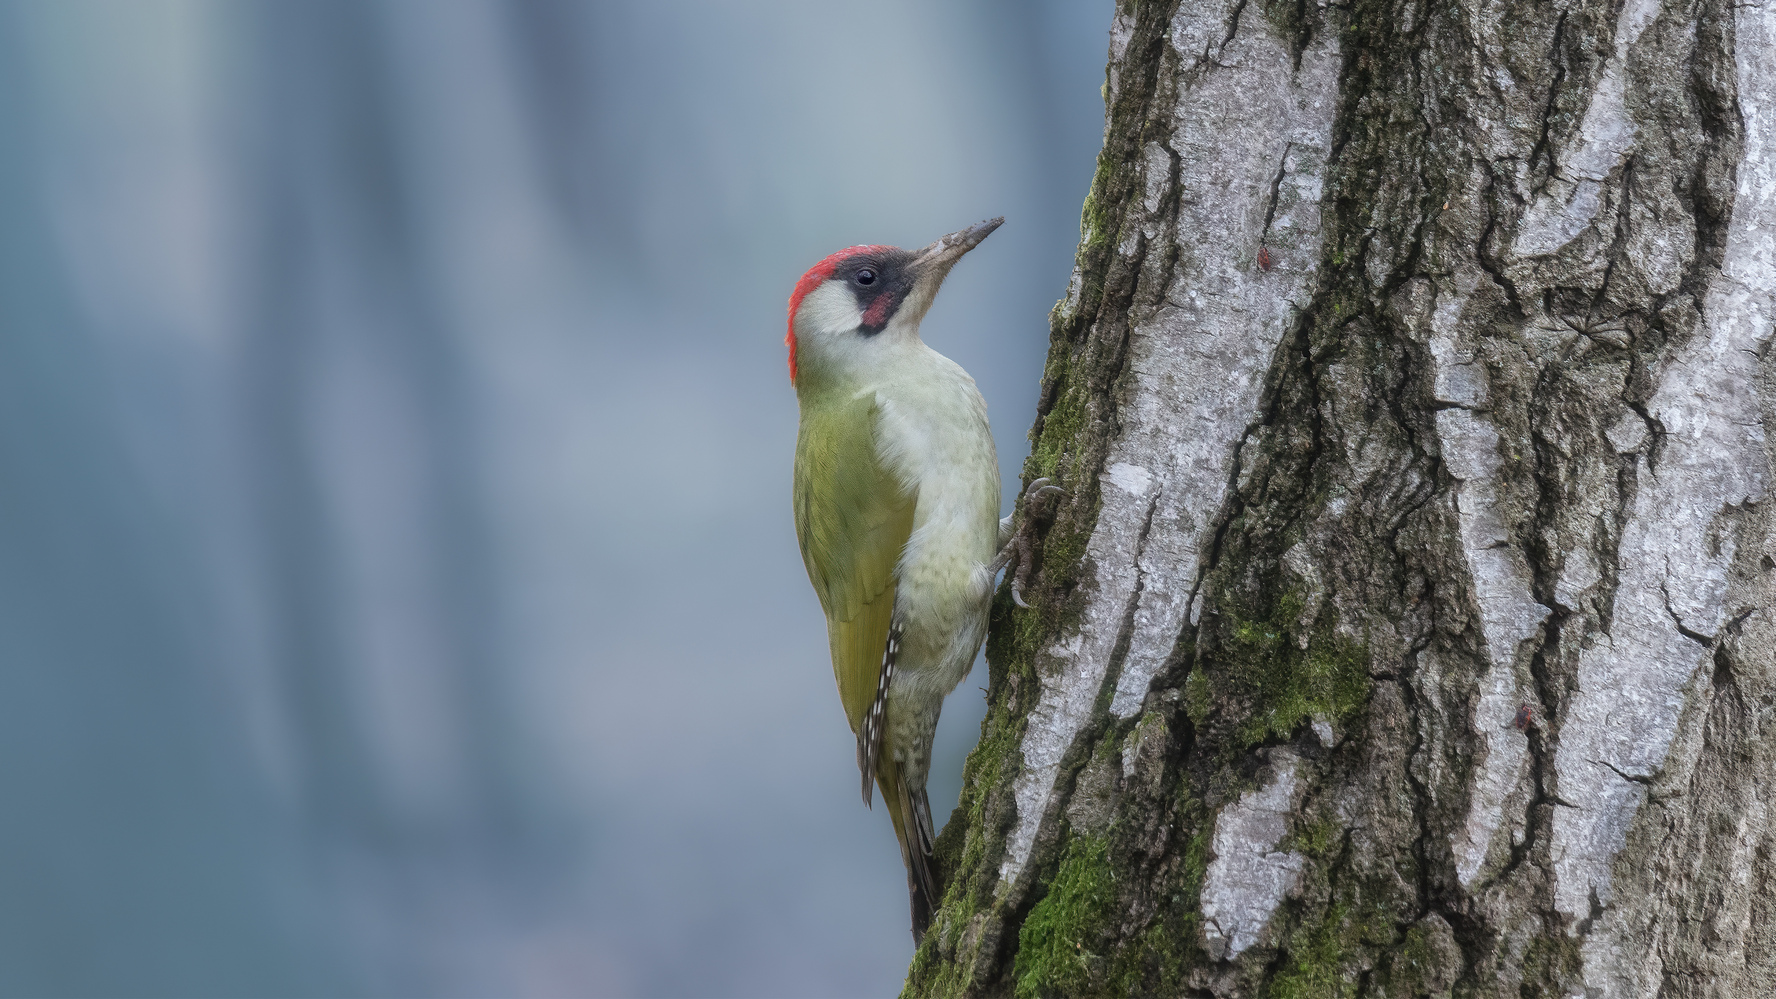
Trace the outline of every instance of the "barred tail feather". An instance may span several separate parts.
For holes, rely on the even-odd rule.
[[[866,807],[873,808],[873,787],[887,723],[887,697],[893,678],[903,629],[898,621],[893,621],[889,629],[878,674],[878,685],[857,732],[857,762],[861,775],[861,794]]]
[[[929,838],[922,828],[919,816],[921,806],[927,814],[929,809],[924,790],[913,792],[901,781],[897,764],[890,758],[881,761],[875,777],[881,786],[907,870],[912,929],[916,947],[929,927],[935,903],[940,900],[931,861],[931,850]]]
[[[910,794],[911,813],[915,820],[914,825],[918,833],[919,843],[927,857],[933,853],[935,836],[926,788],[921,788]]]

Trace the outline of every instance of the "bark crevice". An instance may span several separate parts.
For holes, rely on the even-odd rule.
[[[1776,414],[1770,331],[1776,320],[1776,268],[1744,253],[1748,211],[1776,226],[1763,112],[1747,112],[1741,81],[1776,89],[1776,74],[1738,40],[1776,41],[1775,13],[1716,0],[1431,4],[1395,1],[1122,3],[1112,29],[1105,150],[1085,210],[1076,273],[1055,319],[1026,478],[1049,475],[1074,493],[1041,540],[1029,611],[995,603],[988,717],[946,845],[949,892],[908,979],[912,994],[1307,996],[1750,994],[1774,981],[1772,905],[1750,887],[1776,873],[1776,835],[1764,802],[1776,773],[1776,557],[1765,485],[1776,466],[1769,441],[1738,429]]]

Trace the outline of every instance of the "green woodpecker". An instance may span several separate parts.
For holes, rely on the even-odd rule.
[[[879,785],[907,868],[915,942],[922,937],[938,894],[930,863],[934,833],[926,791],[931,746],[944,699],[968,673],[985,634],[993,580],[1010,556],[1011,518],[999,519],[1000,477],[984,401],[967,372],[920,340],[919,325],[951,267],[1003,222],[997,218],[956,232],[914,252],[887,246],[856,246],[828,256],[799,279],[789,303],[789,369],[801,412],[792,486],[795,523],[805,566],[826,616],[832,663],[845,713],[854,734],[865,804]],[[1030,495],[1055,490],[1039,480]]]

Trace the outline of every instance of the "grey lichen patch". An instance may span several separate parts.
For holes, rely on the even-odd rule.
[[[1107,459],[1144,467],[1157,484],[1154,509],[1137,564],[1142,584],[1134,603],[1134,623],[1110,711],[1119,718],[1133,717],[1184,628],[1214,526],[1209,512],[1223,507],[1239,442],[1259,411],[1263,374],[1312,289],[1318,272],[1323,178],[1331,139],[1338,56],[1336,38],[1322,38],[1303,51],[1296,48],[1296,32],[1280,37],[1232,1],[1180,8],[1169,32],[1174,45],[1207,34],[1215,58],[1175,91],[1168,148],[1177,186],[1175,215],[1159,233],[1176,254],[1167,272],[1154,275],[1153,302],[1130,329],[1120,433]],[[1192,390],[1199,385],[1221,386],[1214,394]],[[1229,117],[1233,105],[1246,112]]]
[[[1145,468],[1117,462],[1100,479],[1101,511],[1085,557],[1095,571],[1087,586],[1089,597],[1076,632],[1051,641],[1035,658],[1041,694],[1033,708],[1022,749],[1023,766],[1014,785],[1018,816],[999,874],[1003,889],[1008,891],[1028,860],[1064,757],[1091,716],[1121,629],[1127,603],[1138,590],[1136,559],[1148,527],[1157,487]]]
[[[1553,177],[1524,215],[1512,245],[1512,254],[1521,257],[1545,256],[1566,246],[1589,228],[1598,215],[1606,183],[1635,145],[1636,132],[1627,104],[1629,53],[1661,8],[1659,0],[1628,0],[1621,8],[1615,28],[1612,49],[1577,131],[1568,138],[1553,161],[1557,164]]]
[[[1776,826],[1754,789],[1773,772],[1776,551],[1767,550],[1771,442],[1749,443],[1775,412],[1764,252],[1757,191],[1768,176],[1763,94],[1767,11],[1719,2],[1440,5],[1362,0],[1347,5],[1124,2],[1116,14],[1106,147],[1084,216],[1078,271],[1057,311],[1029,473],[1061,478],[1071,494],[1041,542],[1030,611],[996,605],[989,734],[974,773],[997,772],[997,785],[964,792],[966,830],[944,835],[951,889],[909,985],[945,994],[1496,995],[1637,994],[1671,982],[1722,982],[1741,993],[1776,976],[1776,924],[1750,886],[1776,878]],[[1263,919],[1218,918],[1263,894],[1229,895],[1215,838],[1278,781],[1274,761],[1298,760],[1283,827],[1243,837],[1283,859],[1284,888]],[[1324,120],[1322,138],[1285,132]]]
[[[1019,876],[1035,838],[1062,757],[1089,716],[1114,648],[1126,641],[1110,711],[1116,718],[1133,718],[1154,676],[1169,659],[1184,626],[1211,521],[1191,512],[1217,509],[1227,493],[1227,473],[1246,426],[1257,414],[1261,376],[1310,286],[1317,266],[1320,178],[1330,138],[1338,57],[1332,39],[1303,52],[1235,17],[1230,4],[1206,14],[1216,23],[1234,24],[1220,48],[1225,65],[1175,92],[1174,128],[1167,142],[1146,141],[1129,167],[1143,182],[1128,193],[1118,247],[1154,244],[1137,268],[1118,411],[1119,430],[1097,479],[1097,521],[1085,546],[1078,632],[1058,637],[1042,655],[1043,696],[1037,703],[1017,792],[1019,820],[999,876],[1007,883]],[[1246,258],[1203,254],[1197,241],[1210,229],[1257,247],[1286,237],[1307,255],[1257,268]],[[1271,113],[1222,122],[1213,136],[1201,127],[1212,110],[1255,97],[1272,103]],[[1047,424],[1036,442],[1036,468],[1059,467],[1060,450],[1046,445]],[[1179,388],[1200,383],[1250,387],[1233,395],[1194,395]],[[1052,411],[1065,421],[1079,418],[1066,386]],[[1098,234],[1108,223],[1096,201],[1088,208],[1087,233]],[[1162,231],[1148,224],[1162,207],[1176,215]],[[1175,197],[1168,191],[1185,176],[1191,179]],[[1233,233],[1225,228],[1229,216],[1243,220]],[[1164,258],[1166,268],[1144,266]]]
[[[1714,663],[1714,649],[1735,609],[1727,601],[1730,568],[1739,545],[1762,545],[1761,524],[1744,516],[1767,498],[1772,464],[1762,428],[1761,367],[1776,320],[1776,263],[1766,245],[1776,218],[1776,181],[1767,165],[1776,160],[1776,106],[1761,100],[1742,105],[1745,149],[1719,279],[1708,287],[1705,328],[1672,354],[1645,409],[1664,432],[1657,467],[1637,457],[1639,487],[1623,532],[1613,617],[1608,634],[1578,656],[1578,692],[1570,704],[1555,761],[1561,795],[1578,806],[1556,813],[1554,825],[1555,906],[1581,927],[1599,901],[1608,907],[1616,897],[1610,869],[1647,797],[1647,780],[1660,774],[1696,678]],[[1776,92],[1776,9],[1736,7],[1739,91],[1756,96]],[[1612,956],[1623,945],[1616,933],[1605,933],[1585,946],[1585,979],[1600,988],[1624,979]]]
[[[1504,802],[1520,785],[1528,753],[1527,736],[1512,722],[1522,706],[1535,700],[1526,663],[1550,610],[1536,601],[1528,558],[1510,530],[1516,517],[1504,478],[1503,441],[1488,416],[1464,409],[1443,409],[1436,414],[1436,428],[1443,464],[1453,479],[1463,558],[1489,664],[1481,679],[1472,722],[1480,742],[1469,811],[1462,830],[1451,834],[1458,878],[1465,887],[1473,882],[1487,859],[1495,832],[1502,826]],[[1452,305],[1439,303],[1432,325],[1433,355],[1439,343],[1449,344],[1435,367],[1439,394],[1483,401],[1488,395],[1483,373],[1447,376],[1445,359],[1457,351],[1455,329],[1466,295],[1456,295]]]
[[[1281,752],[1273,757],[1275,776],[1260,789],[1246,793],[1218,814],[1200,901],[1205,949],[1215,961],[1233,958],[1257,943],[1285,894],[1291,890],[1305,863],[1302,853],[1280,850],[1302,787],[1297,775],[1298,759]]]

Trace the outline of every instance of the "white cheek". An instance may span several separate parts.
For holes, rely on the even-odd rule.
[[[859,331],[863,318],[849,289],[839,282],[827,282],[807,295],[797,313],[798,352],[805,364],[824,367],[829,371],[854,373],[868,368],[878,347],[872,342],[875,338],[861,335]]]
[[[817,287],[805,297],[797,313],[798,335],[813,338],[851,333],[861,325],[863,318],[854,297],[844,285],[838,282],[828,281]]]

